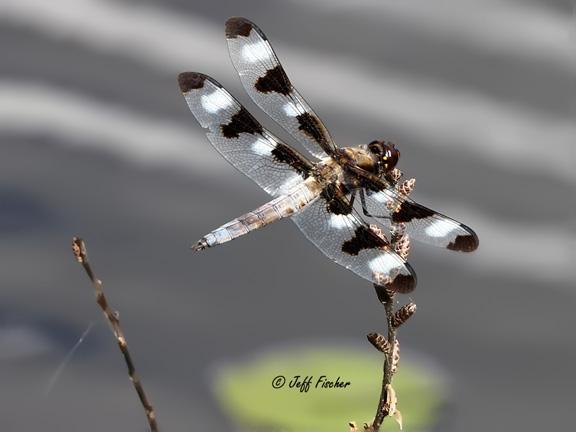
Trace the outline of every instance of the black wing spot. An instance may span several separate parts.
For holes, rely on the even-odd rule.
[[[314,115],[307,112],[302,114],[301,114],[296,117],[299,123],[299,127],[298,129],[302,131],[320,145],[324,148],[326,146],[327,142],[326,138],[323,132],[323,128],[318,118]]]
[[[229,39],[237,38],[239,36],[248,37],[254,25],[248,20],[242,17],[230,17],[226,22],[225,33],[226,31],[226,37]]]
[[[257,134],[263,132],[263,128],[253,116],[243,107],[241,107],[239,112],[234,115],[229,123],[221,126],[222,133],[225,138],[238,138],[241,133]]]
[[[374,287],[380,301],[384,303],[390,300],[390,291],[400,293],[408,293],[414,290],[417,284],[417,278],[415,272],[407,261],[404,265],[406,270],[409,272],[406,274],[398,273],[392,280],[387,274],[386,280],[381,285],[379,281],[374,281]]]
[[[287,95],[291,92],[292,88],[291,84],[285,72],[282,67],[279,65],[274,68],[267,71],[265,75],[259,78],[255,83],[255,87],[259,92],[264,93],[275,92],[283,95]]]
[[[203,74],[195,72],[183,72],[178,75],[178,82],[180,89],[182,93],[186,93],[194,89],[198,89],[203,87],[207,76]]]
[[[326,201],[327,209],[329,213],[339,215],[348,215],[352,213],[353,207],[350,203],[345,197],[346,190],[342,190],[338,185],[332,184],[328,184],[321,193],[321,197]]]
[[[403,201],[398,211],[394,212],[392,216],[392,221],[396,223],[405,223],[409,222],[413,219],[423,219],[432,216],[436,214],[435,212],[425,207],[413,202]]]
[[[284,163],[290,166],[295,169],[298,173],[302,174],[305,178],[308,177],[312,166],[309,161],[308,161],[295,151],[287,145],[282,143],[278,143],[272,151],[271,153],[275,160],[279,162]]]
[[[473,234],[463,235],[458,236],[451,242],[447,245],[447,249],[462,252],[471,252],[477,249],[479,245],[479,240],[477,235],[474,232]]]
[[[389,245],[386,241],[373,232],[369,227],[362,225],[356,228],[354,236],[342,244],[342,251],[347,254],[356,256],[362,249],[379,249]]]
[[[414,290],[416,283],[416,279],[411,275],[398,274],[393,280],[393,281],[388,284],[386,284],[386,288],[399,293],[408,293]]]

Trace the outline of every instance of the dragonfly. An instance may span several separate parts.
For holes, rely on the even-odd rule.
[[[255,182],[273,198],[269,202],[215,229],[201,238],[192,248],[199,251],[225,243],[284,218],[291,218],[308,239],[330,259],[370,282],[384,281],[384,287],[394,292],[407,293],[415,288],[417,280],[415,272],[406,259],[392,244],[392,234],[400,227],[402,233],[412,239],[459,252],[471,252],[478,248],[479,240],[475,232],[465,225],[426,207],[408,197],[414,181],[399,182],[403,173],[396,167],[401,153],[394,143],[386,140],[375,140],[367,144],[344,147],[337,146],[323,123],[292,84],[265,34],[251,21],[241,16],[227,19],[225,29],[226,39],[231,60],[247,93],[256,104],[306,150],[306,156],[281,140],[264,127],[221,85],[211,77],[197,72],[184,72],[178,75],[179,87],[190,110],[206,132],[207,138],[221,155],[236,168]]]

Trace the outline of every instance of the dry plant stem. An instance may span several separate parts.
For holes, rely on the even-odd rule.
[[[387,297],[383,302],[387,321],[388,333],[388,340],[390,348],[386,354],[385,352],[385,359],[383,367],[383,377],[380,397],[376,413],[372,426],[372,432],[378,432],[385,417],[389,415],[389,408],[386,403],[387,399],[387,386],[391,384],[393,373],[393,358],[394,352],[393,348],[396,343],[396,329],[392,324],[394,313],[393,307],[394,303],[394,294],[388,291]],[[383,287],[378,287],[377,289],[386,289]]]
[[[133,360],[128,349],[127,342],[121,327],[117,312],[114,312],[110,307],[104,293],[102,283],[95,275],[88,261],[84,242],[79,238],[73,237],[72,248],[77,261],[81,264],[91,281],[94,287],[96,300],[108,322],[114,335],[127,367],[129,377],[138,395],[145,412],[149,426],[151,432],[158,432],[155,411],[145,392],[144,388],[136,372]]]

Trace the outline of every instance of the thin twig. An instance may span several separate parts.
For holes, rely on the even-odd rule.
[[[158,428],[155,411],[144,390],[144,388],[136,372],[134,364],[128,348],[127,342],[121,327],[117,311],[113,311],[110,307],[103,291],[103,286],[101,281],[97,279],[88,261],[86,248],[82,238],[74,237],[72,243],[72,249],[76,259],[82,266],[90,279],[93,285],[95,291],[96,301],[109,323],[127,367],[129,377],[139,397],[141,403],[144,409],[149,426],[151,432],[158,432]]]
[[[388,389],[392,382],[393,372],[393,363],[394,348],[397,344],[396,335],[396,328],[392,323],[394,315],[393,307],[394,303],[394,293],[379,285],[375,284],[374,285],[379,297],[384,305],[388,330],[387,340],[389,349],[384,354],[385,358],[383,366],[383,377],[380,397],[374,420],[372,424],[372,432],[378,432],[385,417],[389,415],[390,407],[388,403]]]
[[[402,419],[401,414],[397,407],[396,393],[392,385],[392,380],[397,368],[399,360],[399,343],[396,336],[396,330],[414,314],[417,306],[413,303],[409,303],[394,312],[395,292],[386,287],[390,281],[388,277],[375,273],[374,278],[374,286],[378,298],[384,307],[387,326],[387,338],[377,333],[369,333],[368,338],[375,348],[384,353],[383,374],[381,391],[377,409],[372,424],[364,424],[365,432],[378,432],[386,416],[393,416],[402,428]],[[406,261],[410,251],[410,240],[406,234],[404,224],[393,224],[390,234],[391,240],[390,242],[396,253]],[[406,188],[406,196],[410,193],[414,185],[414,179],[409,179],[401,185]],[[370,226],[377,235],[384,237],[381,229],[376,226]]]

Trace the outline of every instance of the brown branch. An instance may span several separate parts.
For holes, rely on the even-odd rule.
[[[103,291],[103,286],[101,281],[97,279],[89,263],[85,245],[82,239],[74,237],[72,243],[72,249],[76,259],[82,266],[90,279],[94,287],[96,300],[108,322],[114,335],[127,367],[129,377],[144,409],[149,426],[151,432],[158,432],[158,428],[155,411],[145,392],[144,388],[136,372],[133,360],[128,349],[127,341],[122,330],[117,312],[113,311],[110,307]]]
[[[394,293],[388,290],[384,287],[375,283],[374,287],[380,300],[384,306],[386,317],[388,331],[387,340],[388,349],[384,353],[385,358],[383,366],[383,374],[381,392],[378,405],[375,416],[371,426],[371,431],[375,432],[379,431],[384,418],[388,416],[390,412],[390,406],[388,402],[389,398],[388,391],[392,382],[394,361],[393,362],[394,348],[397,344],[396,333],[396,328],[393,324],[394,312],[393,308],[394,302]]]
[[[397,329],[411,317],[416,310],[416,305],[412,302],[405,305],[398,310],[394,312],[395,292],[387,288],[389,278],[381,274],[374,274],[374,286],[378,298],[384,307],[387,326],[387,338],[377,333],[370,333],[367,337],[374,347],[384,354],[383,374],[380,397],[374,419],[371,425],[365,424],[363,429],[367,432],[378,432],[385,418],[392,415],[402,428],[402,422],[401,415],[397,408],[396,394],[392,385],[392,380],[397,368],[399,360],[399,343],[396,336]],[[396,253],[406,261],[410,251],[410,239],[405,233],[405,228],[403,224],[393,224],[390,234],[391,240],[390,242]],[[405,181],[402,185],[408,188],[406,195],[410,192],[414,185],[414,179]],[[383,236],[381,229],[374,226],[370,226],[377,234]]]

